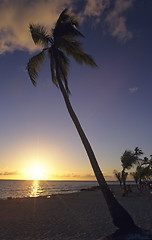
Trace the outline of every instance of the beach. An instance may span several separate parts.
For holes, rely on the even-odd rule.
[[[15,240],[32,240],[30,239],[40,240],[44,239],[49,240],[77,240],[75,239],[84,240],[95,240],[115,232],[116,228],[113,224],[106,204],[103,197],[101,190],[94,191],[84,191],[76,193],[53,195],[49,197],[27,198],[18,198],[14,199],[0,200],[0,239],[3,240],[7,239],[8,240],[14,239]],[[132,193],[129,193],[127,197],[122,197],[120,186],[113,186],[110,187],[117,199],[131,215],[137,225],[142,228],[148,230],[152,230],[152,213],[151,209],[152,203],[152,195],[149,189],[145,189],[142,194],[136,189],[136,186],[132,186]]]

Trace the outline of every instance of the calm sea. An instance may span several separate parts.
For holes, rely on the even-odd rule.
[[[63,193],[68,193],[77,192],[84,188],[86,188],[99,185],[98,184],[98,183],[94,181],[42,181],[22,180],[0,180],[0,199],[5,199],[9,197],[15,198],[18,197],[35,197],[49,195]],[[118,184],[118,182],[109,182],[107,183],[114,184]]]

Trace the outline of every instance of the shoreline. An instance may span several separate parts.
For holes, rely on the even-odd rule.
[[[59,194],[51,195],[50,198],[44,197],[21,198],[6,200],[0,200],[0,239],[8,240],[12,239],[19,240],[40,240],[44,239],[49,240],[95,240],[115,232],[116,228],[113,224],[106,204],[100,189],[95,191],[83,191],[75,193]],[[125,208],[131,215],[138,226],[147,230],[152,230],[152,213],[151,209],[152,203],[152,195],[148,189],[141,195],[136,189],[134,185],[133,192],[124,197],[121,196],[121,190],[119,185],[111,185],[110,187],[116,198]]]
[[[77,191],[71,191],[73,192],[69,191],[65,190],[65,191],[58,193],[54,193],[46,195],[35,196],[16,197],[9,197],[2,199],[4,198],[0,198],[0,202],[2,200],[19,200],[30,199],[34,198],[35,200],[35,198],[40,199],[48,199],[56,197],[63,197],[61,196],[65,197],[65,196],[69,197],[71,195],[78,193],[91,191],[95,191],[100,190],[100,187],[98,186],[91,186],[93,187],[83,188]]]
[[[91,192],[100,190],[100,186],[98,184],[97,186],[93,186],[79,189],[80,190],[73,190],[75,191],[68,190],[64,190],[58,193],[46,194],[47,195],[31,196],[15,197],[7,196],[9,197],[4,198],[0,198],[0,202],[2,199],[3,201],[8,200],[17,200],[21,199],[20,200],[36,198],[41,199],[48,199],[53,197],[68,195],[68,196],[72,194],[84,192]],[[108,184],[109,187],[112,191],[113,193],[113,189],[115,189],[115,193],[119,192],[118,193],[118,195],[122,195],[120,194],[120,190],[121,192],[122,190],[119,184]],[[133,188],[137,190],[135,184],[130,184],[131,188]],[[118,187],[119,189],[117,192]],[[148,191],[150,190],[148,189],[147,189]],[[136,191],[137,193],[139,192],[137,191]]]
[[[99,186],[97,182],[97,181],[46,181],[37,181],[29,180],[31,181],[25,180],[14,180],[14,182],[11,180],[4,180],[0,181],[0,188],[1,190],[0,195],[0,199],[15,198],[32,197],[56,194],[65,194],[82,191],[80,190],[82,189],[86,189],[86,188],[90,189],[92,187]],[[107,182],[109,186],[112,185],[118,185],[119,187],[119,183],[116,181],[111,181]],[[134,184],[134,182],[128,182],[128,184]]]

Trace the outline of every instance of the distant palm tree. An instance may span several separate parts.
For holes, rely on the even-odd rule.
[[[129,169],[136,163],[137,159],[134,153],[133,152],[129,150],[125,150],[125,151],[121,157],[121,161],[123,169],[122,172],[122,179],[124,190],[124,195],[127,189],[126,188],[126,181],[128,173],[124,171],[126,171],[126,169]]]
[[[125,151],[121,157],[121,161],[123,169],[125,170],[126,169],[130,169],[136,162],[136,158],[135,154],[131,151],[129,150],[125,150]]]
[[[143,156],[143,150],[142,152],[141,148],[137,147],[135,147],[134,151],[135,153],[134,154],[137,160],[135,161],[137,161],[139,165],[141,165],[140,162],[139,156],[140,157],[142,154]]]
[[[69,113],[73,121],[88,155],[89,158],[96,177],[100,186],[106,201],[115,226],[121,229],[131,228],[134,229],[135,225],[132,219],[128,213],[118,202],[113,195],[108,186],[100,169],[96,159],[93,151],[88,140],[72,107],[69,98],[69,91],[67,78],[68,74],[69,64],[69,60],[67,56],[71,56],[80,64],[84,63],[89,65],[93,67],[97,67],[96,63],[91,56],[83,52],[82,44],[77,40],[77,37],[84,37],[78,30],[79,23],[74,16],[70,14],[66,8],[60,15],[55,26],[52,30],[51,35],[47,32],[43,26],[39,25],[30,24],[30,29],[31,33],[34,43],[40,45],[43,49],[39,54],[35,56],[30,59],[27,65],[27,69],[32,82],[36,87],[36,81],[35,81],[38,76],[38,70],[41,66],[43,62],[47,51],[50,61],[50,65],[52,76],[52,80],[55,85],[60,89],[66,104]]]
[[[120,183],[120,187],[122,187],[122,176],[121,172],[119,172],[116,170],[113,171],[113,172],[115,176],[119,182]]]
[[[132,172],[130,173],[131,175],[134,179],[136,183],[136,185],[137,185],[139,178],[139,174],[136,170],[136,172]]]

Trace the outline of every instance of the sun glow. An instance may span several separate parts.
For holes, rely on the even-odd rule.
[[[35,165],[31,165],[33,166],[29,169],[28,174],[30,180],[43,180],[45,177],[45,171],[43,165],[39,164],[33,164]]]

